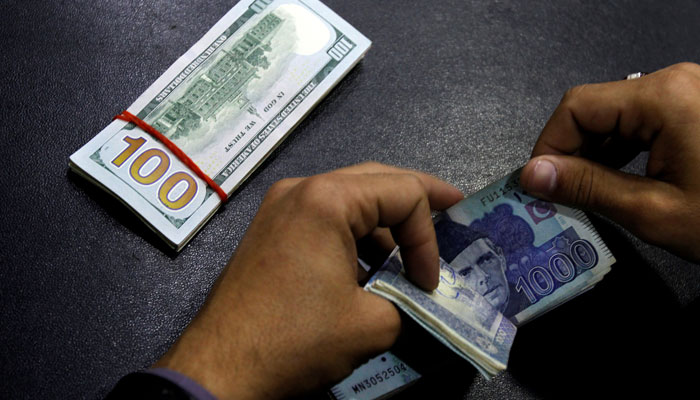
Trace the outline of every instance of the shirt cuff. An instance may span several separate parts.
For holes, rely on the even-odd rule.
[[[187,376],[172,370],[165,368],[155,368],[143,371],[143,372],[161,377],[162,378],[166,379],[175,384],[187,392],[193,397],[198,400],[216,400],[216,397],[214,396],[199,384]]]

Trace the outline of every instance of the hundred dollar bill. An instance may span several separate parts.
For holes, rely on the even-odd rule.
[[[367,289],[393,301],[448,346],[471,361],[488,377],[506,366],[508,349],[516,329],[501,324],[508,339],[501,342],[501,350],[507,353],[496,359],[483,358],[485,352],[478,353],[482,358],[474,357],[472,351],[499,339],[493,325],[486,338],[495,340],[477,342],[454,323],[458,320],[466,320],[469,327],[484,327],[477,316],[496,314],[516,325],[520,325],[552,309],[591,288],[608,272],[615,259],[582,211],[536,199],[520,190],[518,170],[469,197],[434,218],[440,256],[441,268],[439,287],[430,294],[417,288],[404,279],[400,256],[396,252],[366,285]],[[468,310],[460,311],[454,317],[441,306],[448,299],[463,299],[468,292],[473,299]],[[481,298],[494,310],[485,307]]]
[[[317,0],[243,0],[231,9],[214,27],[179,59],[127,109],[168,137],[229,195],[241,184],[266,157],[363,56],[372,42]],[[117,197],[129,207],[172,247],[180,250],[221,205],[221,199],[162,144],[132,124],[117,120],[109,125],[87,144],[70,157],[70,167]]]

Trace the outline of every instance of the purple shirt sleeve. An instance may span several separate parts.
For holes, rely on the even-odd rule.
[[[216,400],[216,397],[209,393],[206,389],[190,378],[178,372],[165,368],[154,368],[142,372],[155,375],[168,380],[186,391],[192,396],[199,400]]]

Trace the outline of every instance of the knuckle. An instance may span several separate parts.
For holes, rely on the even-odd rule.
[[[669,67],[670,70],[674,70],[683,71],[697,75],[698,74],[700,74],[700,65],[697,64],[692,62],[682,62],[673,65]]]
[[[361,166],[368,167],[368,169],[375,169],[380,168],[384,166],[385,165],[376,161],[370,160],[371,161],[366,161],[359,164]]]
[[[633,213],[634,217],[628,223],[630,230],[638,234],[641,238],[650,242],[659,244],[664,242],[667,233],[664,228],[670,225],[683,224],[683,217],[682,208],[677,200],[663,192],[653,191],[643,195],[643,200],[638,207],[638,212]]]
[[[405,191],[415,202],[415,207],[427,207],[429,210],[429,201],[428,190],[422,180],[417,176],[409,173],[397,175],[397,179],[400,179],[400,185]]]
[[[595,178],[595,169],[588,165],[584,165],[576,172],[575,177],[569,187],[569,197],[572,203],[585,208],[594,207],[593,203],[595,198],[593,194]]]
[[[284,196],[294,184],[294,180],[290,178],[286,178],[276,182],[272,185],[271,185],[266,194],[265,198],[270,200],[274,200]]]
[[[321,217],[332,217],[340,215],[343,211],[342,204],[343,197],[345,197],[343,184],[339,182],[338,177],[333,177],[326,174],[322,175],[318,175],[307,178],[297,185],[297,195],[301,206],[315,213]]]
[[[558,107],[560,111],[561,110],[569,112],[571,115],[575,114],[575,110],[580,109],[582,104],[584,104],[586,100],[585,98],[586,96],[585,92],[589,91],[590,85],[588,84],[584,84],[569,88],[564,94],[562,98]]]
[[[657,83],[658,94],[661,98],[671,100],[685,97],[689,94],[695,96],[700,89],[700,66],[689,63],[685,63],[681,65],[677,64],[665,70],[659,76]]]
[[[569,88],[565,93],[561,101],[561,105],[570,106],[576,103],[581,96],[582,92],[586,91],[589,85],[585,84]]]
[[[645,217],[645,224],[648,226],[653,226],[657,227],[666,225],[671,221],[682,223],[685,207],[682,206],[680,200],[663,192],[651,192],[645,199],[645,207],[648,211]]]
[[[402,174],[403,179],[406,180],[404,184],[409,185],[413,188],[421,192],[425,195],[427,195],[425,188],[421,179],[417,176],[413,174],[407,173],[406,174]]]

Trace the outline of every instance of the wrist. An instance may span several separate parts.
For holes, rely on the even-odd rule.
[[[176,343],[151,367],[155,369],[164,368],[186,376],[197,383],[219,399],[234,399],[241,400],[262,398],[262,394],[254,388],[265,386],[256,385],[251,376],[251,369],[256,364],[250,361],[250,357],[246,358],[246,346],[237,339],[233,329],[217,329],[214,325],[203,323],[201,314],[183,333]]]
[[[152,370],[134,372],[122,377],[106,397],[106,400],[137,399],[172,400],[217,400],[214,396],[195,382],[185,376],[169,370],[163,369],[150,369]]]

